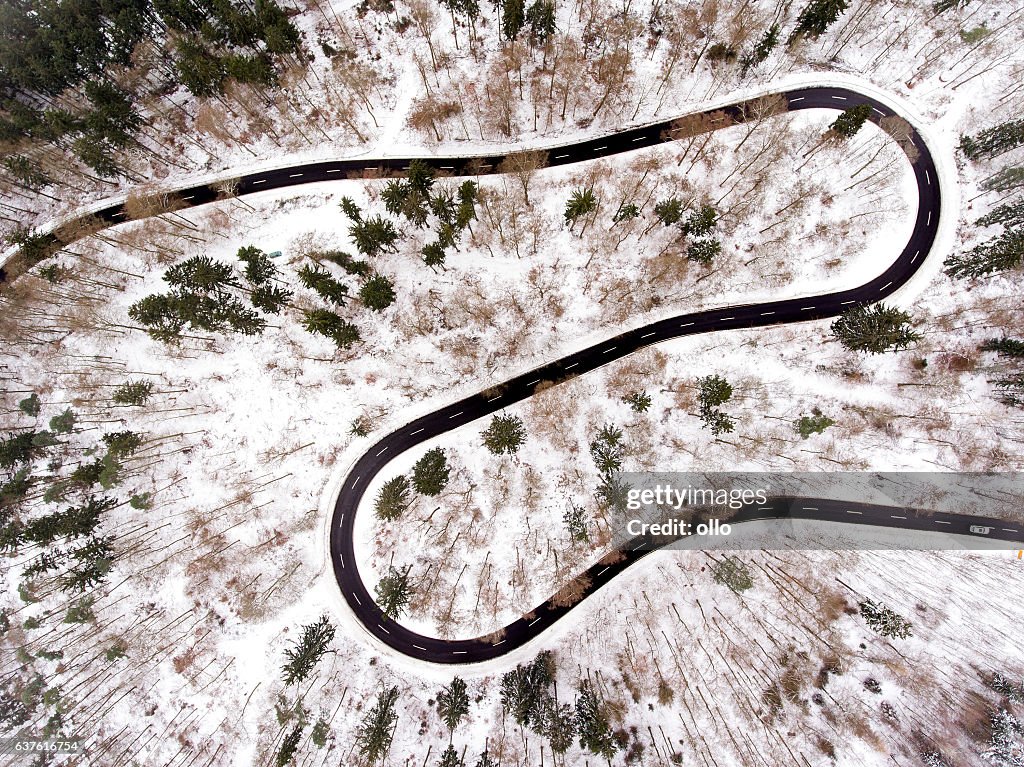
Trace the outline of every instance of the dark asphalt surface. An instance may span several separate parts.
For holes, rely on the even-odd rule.
[[[941,200],[936,171],[930,151],[915,130],[912,140],[919,154],[913,168],[918,188],[918,210],[912,235],[890,267],[869,282],[846,291],[813,297],[734,306],[673,317],[624,333],[543,366],[418,419],[377,441],[355,464],[342,485],[331,524],[330,550],[337,582],[350,607],[369,632],[395,650],[413,658],[434,663],[458,664],[478,662],[498,657],[531,640],[574,608],[556,606],[547,601],[490,637],[452,641],[417,634],[381,613],[358,572],[353,545],[354,520],[366,486],[389,460],[415,445],[530,397],[539,385],[571,379],[644,347],[681,336],[734,329],[741,329],[832,318],[855,305],[874,303],[892,294],[912,277],[931,250],[938,228]],[[1024,535],[1015,525],[972,517],[919,517],[909,510],[817,500],[812,504],[777,498],[771,509],[746,509],[729,521],[735,525],[747,520],[796,516],[827,521],[969,534],[969,524],[992,526],[987,538],[1022,542]],[[671,140],[672,121],[549,150],[549,165],[554,166],[588,160]],[[786,92],[790,111],[813,108],[844,109],[864,102],[873,105],[872,122],[895,113],[887,106],[849,89],[810,88]],[[242,179],[241,189],[262,188],[328,178],[354,169],[351,163],[327,163],[309,168],[262,175]],[[599,562],[588,569],[592,593],[651,551],[669,542],[637,537],[622,552],[618,562]],[[470,169],[493,172],[504,158],[495,156],[478,159],[431,159],[435,168],[457,175]],[[742,121],[742,103],[708,112],[725,114],[720,128]],[[383,169],[398,172],[408,166],[408,160],[390,160]]]
[[[530,397],[541,384],[568,380],[650,345],[682,336],[834,318],[852,306],[880,301],[904,285],[922,264],[936,240],[942,200],[932,155],[915,129],[912,139],[919,156],[912,165],[918,188],[918,210],[912,235],[890,267],[873,279],[849,290],[812,297],[734,306],[680,315],[629,331],[545,365],[423,417],[380,439],[357,461],[341,487],[331,523],[330,552],[337,582],[349,606],[371,634],[406,656],[434,663],[473,663],[498,657],[529,641],[573,609],[544,603],[491,637],[453,641],[419,635],[383,615],[358,573],[353,545],[353,529],[357,509],[367,485],[391,458],[418,444]],[[910,510],[816,499],[772,499],[769,507],[745,509],[729,520],[734,525],[746,521],[795,517],[893,528],[931,530],[969,535],[970,524],[991,526],[987,540],[1024,541],[1019,525],[967,516],[919,515]],[[336,179],[368,179],[402,175],[412,158],[393,158],[381,160],[360,159],[312,163],[242,176],[235,180],[233,193],[239,196],[274,189]],[[599,158],[672,140],[673,122],[667,121],[548,150],[548,166],[558,166]],[[790,111],[817,108],[840,110],[865,102],[873,106],[872,122],[895,114],[889,107],[853,90],[841,88],[803,88],[784,93]],[[587,570],[594,592],[639,559],[670,541],[641,537],[629,542],[616,563],[599,562]],[[507,154],[477,157],[422,158],[443,176],[494,174]],[[220,184],[195,186],[177,191],[178,204],[186,208],[225,198]],[[705,113],[719,123],[715,129],[744,122],[744,101]],[[93,214],[106,223],[126,220],[124,205],[114,205]]]

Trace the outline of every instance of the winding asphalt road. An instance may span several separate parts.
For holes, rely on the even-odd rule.
[[[503,655],[539,635],[573,608],[547,601],[491,636],[451,641],[417,634],[381,612],[360,576],[352,541],[357,508],[370,481],[392,458],[422,442],[528,398],[541,387],[571,379],[642,348],[670,339],[710,332],[810,321],[834,317],[854,306],[880,301],[904,285],[923,263],[935,240],[942,205],[937,173],[930,150],[915,129],[911,140],[918,153],[912,167],[918,187],[918,210],[912,234],[893,264],[876,278],[850,290],[813,297],[734,306],[672,317],[619,335],[545,365],[420,418],[375,442],[355,464],[341,486],[331,525],[330,548],[336,579],[349,606],[370,633],[400,653],[427,662],[454,664],[480,662]],[[797,518],[969,534],[971,524],[992,527],[986,538],[1024,542],[1024,531],[1003,521],[960,515],[919,515],[910,510],[838,502],[827,499],[775,499],[769,507],[748,507],[729,520],[732,525],[757,519]],[[549,151],[549,165],[569,164],[673,140],[671,120]],[[886,105],[847,88],[807,88],[784,93],[789,111],[816,108],[842,110],[864,102],[872,105],[872,122],[896,114]],[[673,541],[640,537],[625,545],[617,562],[599,562],[587,570],[591,594],[648,553]],[[241,188],[296,182],[311,171],[319,180],[345,170],[330,162],[298,176],[295,172],[244,179]],[[432,160],[434,167],[457,176],[470,168],[493,172],[504,157],[486,157],[473,161],[464,159]],[[707,112],[708,118],[720,117],[718,128],[744,121],[744,102]],[[408,161],[393,160],[384,168],[397,171],[407,167]]]
[[[546,602],[493,635],[469,640],[449,641],[417,634],[382,614],[359,574],[353,544],[353,529],[359,502],[374,476],[395,456],[427,440],[530,397],[540,386],[566,381],[647,346],[688,335],[811,321],[834,317],[856,305],[874,303],[892,294],[910,279],[927,257],[937,235],[942,202],[936,169],[929,149],[915,129],[911,138],[917,155],[912,164],[918,191],[918,208],[913,232],[897,258],[880,276],[849,290],[812,297],[733,306],[672,317],[624,333],[540,367],[418,419],[375,442],[354,465],[340,489],[331,524],[330,552],[337,582],[349,606],[370,633],[395,650],[416,659],[438,663],[472,663],[499,657],[540,634],[572,609]],[[829,499],[772,498],[768,506],[743,508],[728,521],[734,525],[753,520],[798,518],[970,535],[971,524],[991,527],[987,540],[1024,541],[1021,525],[971,516],[918,514],[914,510],[840,502]],[[241,176],[231,183],[236,196],[339,178],[366,179],[400,175],[409,167],[410,157],[375,160],[345,160],[306,164]],[[676,127],[671,120],[548,150],[548,166],[567,165],[674,140]],[[897,114],[886,105],[849,88],[798,88],[781,94],[789,111],[822,108],[840,111],[863,102],[872,105],[871,121]],[[672,539],[637,537],[624,546],[617,556],[595,564],[586,573],[592,583],[587,593],[592,593],[651,551],[669,544]],[[440,173],[453,176],[493,174],[510,154],[472,157],[425,158]],[[175,205],[185,208],[224,199],[224,184],[191,186],[174,192]],[[750,100],[704,112],[715,130],[744,122],[756,110]],[[81,234],[81,220],[61,226],[48,238],[54,250]],[[115,204],[91,214],[106,224],[127,220],[125,205]]]

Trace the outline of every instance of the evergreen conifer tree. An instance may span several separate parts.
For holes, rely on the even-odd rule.
[[[325,614],[316,622],[302,627],[302,634],[293,646],[285,649],[284,654],[287,659],[282,668],[282,677],[285,685],[295,685],[306,679],[326,652],[335,635],[335,629]]]
[[[859,306],[849,310],[832,323],[831,328],[833,335],[847,348],[854,351],[863,351],[876,354],[895,349],[902,349],[919,340],[920,336],[910,329],[911,316],[902,310],[880,304],[869,306]]]
[[[522,419],[513,415],[495,415],[487,429],[482,433],[483,443],[492,454],[499,455],[505,454],[512,455],[517,452],[525,440],[527,435]]]
[[[359,291],[359,297],[364,306],[374,311],[382,311],[395,301],[394,282],[389,278],[382,275],[374,275],[363,284]]]
[[[386,616],[397,620],[405,611],[412,597],[412,586],[409,581],[409,575],[411,571],[411,565],[401,568],[389,567],[388,574],[382,577],[375,588],[376,601],[381,610]]]
[[[797,25],[790,38],[790,43],[803,36],[816,38],[825,32],[849,6],[849,0],[811,0],[798,16]]]
[[[371,765],[383,761],[390,749],[398,719],[395,707],[399,693],[398,687],[394,686],[381,691],[375,704],[365,716],[357,729],[356,747],[362,757]]]
[[[415,464],[413,470],[412,483],[417,492],[429,496],[436,496],[447,486],[449,479],[449,468],[444,451],[440,448],[433,448],[424,454]]]
[[[464,680],[456,676],[449,685],[442,688],[437,697],[437,706],[438,714],[451,733],[467,715],[469,711],[469,698],[467,692],[467,686]]]
[[[375,501],[375,513],[378,518],[389,521],[399,518],[409,506],[410,500],[409,496],[410,486],[408,479],[402,474],[384,483],[380,490]]]

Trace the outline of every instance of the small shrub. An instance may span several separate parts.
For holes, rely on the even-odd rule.
[[[753,579],[750,570],[742,561],[735,557],[726,557],[712,565],[713,580],[718,583],[726,586],[738,594],[753,586]]]

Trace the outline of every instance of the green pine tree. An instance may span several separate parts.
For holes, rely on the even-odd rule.
[[[753,586],[753,578],[749,567],[736,557],[728,556],[716,562],[712,567],[712,575],[715,582],[726,586],[735,593],[739,594]]]
[[[718,219],[718,212],[711,204],[704,204],[689,215],[682,227],[684,234],[690,237],[704,237],[710,234],[714,230],[717,225]]]
[[[138,433],[130,431],[121,431],[119,432],[114,432],[103,435],[102,440],[111,454],[117,457],[124,457],[131,456],[142,446],[144,439],[142,435]]]
[[[298,276],[301,283],[306,287],[313,290],[325,300],[338,305],[344,305],[348,298],[348,286],[335,279],[325,268],[318,264],[307,264],[299,269]]]
[[[276,767],[285,767],[292,762],[297,751],[299,743],[301,739],[303,728],[302,724],[297,724],[285,737],[282,742],[276,755],[275,761]]]
[[[690,243],[687,247],[687,259],[699,263],[706,265],[710,265],[717,256],[721,254],[721,244],[718,240],[708,239],[702,239]]]
[[[580,692],[575,704],[575,723],[579,738],[580,747],[596,755],[609,760],[613,757],[618,749],[618,743],[615,738],[604,706],[588,680],[582,680],[580,686]]]
[[[56,434],[70,434],[76,424],[77,416],[71,408],[67,408],[61,414],[52,417],[49,422],[49,427],[52,432]]]
[[[375,764],[383,761],[390,749],[398,719],[395,709],[399,693],[398,686],[382,689],[375,704],[365,716],[357,729],[356,748],[369,765]]]
[[[813,434],[819,434],[824,432],[828,428],[835,424],[834,420],[826,416],[818,409],[814,408],[811,416],[803,416],[795,422],[795,427],[797,431],[803,439],[807,439]]]
[[[833,134],[843,139],[849,139],[859,132],[870,116],[872,111],[871,105],[866,103],[849,107],[841,113],[831,125],[830,130]]]
[[[465,681],[456,676],[449,685],[442,688],[437,697],[437,710],[439,716],[450,732],[454,731],[469,713],[469,698]]]
[[[380,490],[375,501],[375,515],[380,519],[387,521],[392,521],[402,516],[410,503],[410,484],[405,475],[399,475],[385,483]]]
[[[993,338],[988,340],[978,348],[983,351],[997,351],[1000,355],[1015,358],[1024,358],[1024,341],[1004,337],[997,339]]]
[[[260,249],[254,246],[244,246],[237,251],[237,258],[245,263],[244,277],[254,286],[264,286],[279,273],[277,268],[267,255]]]
[[[494,415],[487,429],[482,433],[483,443],[492,454],[497,455],[514,455],[525,441],[527,434],[522,419],[514,415]]]
[[[589,447],[591,455],[598,470],[603,475],[608,475],[618,471],[621,467],[625,448],[622,441],[623,433],[618,427],[605,423],[599,431],[595,439],[591,441]]]
[[[289,302],[294,295],[292,291],[276,285],[265,284],[256,286],[250,293],[250,299],[254,307],[270,314],[278,314]]]
[[[461,767],[459,755],[452,744],[450,742],[443,752],[440,759],[437,763],[437,767]]]
[[[912,635],[911,624],[892,610],[884,605],[877,603],[870,599],[865,599],[859,603],[860,614],[871,628],[884,637],[906,639]]]
[[[575,542],[584,542],[590,539],[589,533],[587,527],[586,511],[582,506],[578,506],[570,501],[569,507],[563,515],[563,521],[565,524],[571,540]]]
[[[972,248],[965,253],[957,254],[947,259],[945,263],[945,273],[955,278],[976,278],[1016,269],[1024,262],[1024,231],[1016,231],[1006,230],[998,237]]]
[[[148,400],[152,392],[153,384],[148,381],[129,381],[116,388],[112,396],[112,401],[116,404],[138,406],[144,405]]]
[[[303,327],[309,332],[325,336],[333,341],[341,349],[347,349],[362,339],[357,326],[344,320],[335,313],[328,310],[315,309],[304,312],[302,323]]]
[[[500,0],[501,6],[501,28],[502,36],[507,40],[514,40],[525,24],[525,5],[524,0]]]
[[[992,158],[1003,154],[1024,144],[1024,117],[1004,122],[992,127],[984,129],[973,136],[967,135],[961,136],[960,148],[969,159],[974,160]]]
[[[39,415],[41,408],[40,399],[36,393],[32,393],[29,397],[22,399],[18,403],[18,408],[24,413],[30,416],[35,417]]]
[[[374,311],[382,311],[393,303],[396,297],[393,281],[384,275],[374,275],[363,284],[359,291],[359,297],[364,306]]]
[[[684,209],[682,201],[676,197],[673,197],[657,202],[654,207],[654,212],[659,221],[666,226],[668,226],[678,223],[682,218]]]
[[[535,0],[526,11],[525,21],[529,26],[529,37],[531,46],[540,46],[544,44],[553,36],[557,29],[556,24],[556,10],[554,0]]]
[[[409,575],[411,571],[411,564],[402,568],[389,567],[388,574],[382,577],[375,587],[375,595],[377,604],[385,615],[396,620],[405,612],[412,597],[413,589],[409,581]]]
[[[853,351],[862,351],[874,354],[906,348],[920,339],[920,335],[910,329],[911,317],[907,312],[880,304],[869,306],[859,306],[849,310],[832,323],[831,328],[833,335],[847,348]]]
[[[573,191],[566,205],[564,216],[566,223],[570,225],[571,232],[579,219],[587,216],[597,209],[597,200],[592,186],[585,188],[578,188]],[[582,236],[586,228],[586,221],[579,235]]]
[[[286,648],[284,653],[287,660],[282,667],[282,677],[285,685],[295,685],[306,679],[326,652],[335,635],[335,628],[325,614],[316,622],[302,627],[302,634],[292,647]]]
[[[429,496],[435,496],[441,493],[448,484],[450,471],[444,451],[440,448],[433,448],[424,454],[414,465],[412,479],[413,486],[418,493]]]
[[[749,70],[757,66],[768,58],[769,54],[778,46],[780,29],[778,24],[772,24],[762,35],[749,53],[745,55],[741,58],[741,62],[742,74],[745,76]]]
[[[639,413],[645,412],[651,407],[652,401],[651,397],[644,392],[633,392],[622,397],[622,401],[630,405],[630,407],[634,412]]]
[[[811,0],[798,16],[797,24],[789,40],[791,44],[800,37],[816,38],[825,32],[849,6],[849,0]]]

